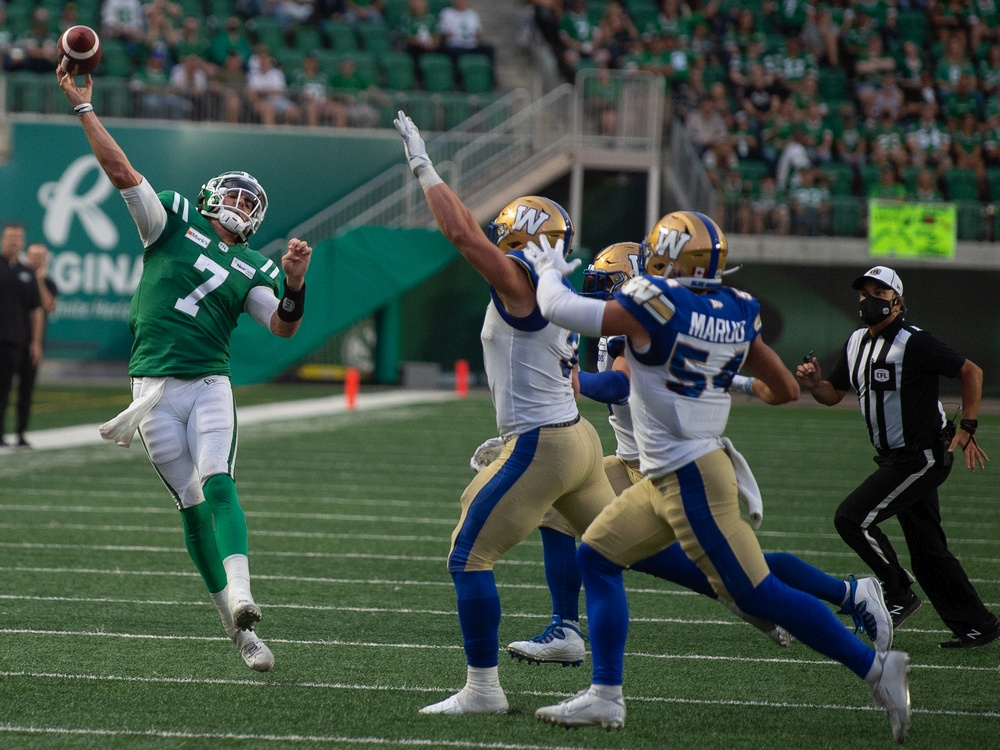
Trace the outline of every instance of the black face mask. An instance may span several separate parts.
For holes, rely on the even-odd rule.
[[[888,318],[891,313],[892,307],[892,301],[873,296],[869,296],[859,301],[859,315],[862,321],[868,326],[872,327],[878,325]]]

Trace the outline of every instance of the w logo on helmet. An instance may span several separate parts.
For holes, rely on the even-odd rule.
[[[522,205],[516,206],[516,213],[512,228],[515,231],[521,231],[526,229],[528,234],[532,235],[536,235],[542,226],[551,216],[543,211],[533,207]]]
[[[658,255],[663,255],[665,252],[671,260],[677,260],[687,243],[692,239],[692,235],[678,230],[674,228],[669,228],[661,226],[659,229],[659,235],[654,252]]]

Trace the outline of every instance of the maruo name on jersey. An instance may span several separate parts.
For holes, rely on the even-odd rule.
[[[718,343],[738,343],[746,340],[746,321],[734,321],[721,318],[717,318],[696,312],[692,312],[688,335],[706,341]]]

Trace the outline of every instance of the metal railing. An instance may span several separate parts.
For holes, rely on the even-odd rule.
[[[623,71],[603,69],[582,69],[576,76],[576,100],[575,113],[579,149],[611,149],[621,152],[656,154],[660,153],[663,131],[663,110],[664,88],[663,78],[644,71]]]
[[[525,90],[516,90],[489,106],[461,125],[428,141],[427,150],[438,172],[466,204],[474,203],[482,196],[495,191],[499,181],[513,181],[529,171],[534,164],[571,145],[573,87],[565,84],[531,104]],[[425,226],[433,221],[419,184],[402,161],[328,208],[291,230],[288,234],[314,244],[345,230],[364,225],[399,226]],[[263,249],[264,255],[275,255],[283,250],[284,240],[276,240]]]

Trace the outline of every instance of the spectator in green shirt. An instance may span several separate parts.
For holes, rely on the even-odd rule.
[[[879,177],[879,181],[868,190],[868,198],[887,200],[904,201],[907,197],[907,191],[905,185],[898,178],[896,170],[893,166],[887,164],[882,167]]]
[[[914,200],[920,202],[937,202],[943,200],[943,196],[937,186],[936,178],[934,173],[931,169],[925,168],[919,171],[913,195]]]
[[[223,65],[231,50],[235,50],[239,55],[242,63],[245,68],[252,53],[252,48],[243,27],[242,22],[238,16],[230,16],[213,38],[209,50],[209,60],[218,65]]]

